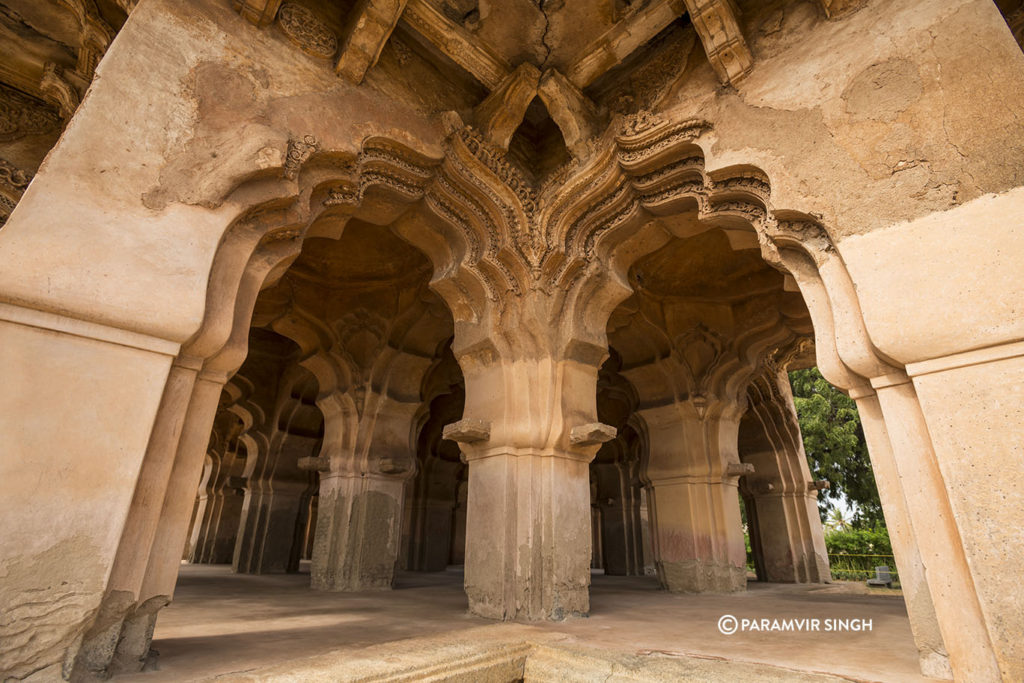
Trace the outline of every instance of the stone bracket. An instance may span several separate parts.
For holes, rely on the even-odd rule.
[[[502,81],[501,85],[478,105],[474,113],[474,123],[480,132],[489,143],[506,151],[511,138],[521,123],[531,102],[536,95],[540,78],[540,72],[534,65],[524,62]]]
[[[490,440],[491,425],[488,421],[471,419],[464,419],[459,421],[445,426],[442,433],[444,439],[450,440],[459,443],[475,443]]]
[[[389,38],[405,8],[407,0],[369,0],[363,3],[356,16],[351,23],[336,66],[336,72],[355,84],[361,83],[367,71],[376,63],[383,48]]]
[[[609,425],[598,422],[578,426],[573,428],[570,433],[570,443],[574,445],[586,446],[600,444],[613,440],[617,435],[617,429]]]
[[[566,145],[573,157],[578,159],[586,156],[588,140],[596,136],[599,129],[599,113],[596,105],[563,75],[559,71],[552,69],[544,73],[539,86],[539,96],[562,133]]]
[[[755,466],[750,463],[728,463],[726,470],[726,477],[739,477],[753,474],[755,470]]]
[[[821,491],[825,490],[830,489],[830,482],[826,479],[812,481],[807,483],[807,491]]]
[[[309,456],[307,457],[300,457],[297,462],[297,466],[300,470],[326,472],[330,470],[330,462],[328,456]]]
[[[409,472],[409,468],[405,462],[391,458],[382,458],[378,463],[377,469],[381,474],[390,475],[401,474]]]
[[[731,0],[685,0],[691,19],[704,47],[709,61],[720,79],[725,83],[734,84],[747,74],[753,66],[753,60],[748,46],[741,32]]]

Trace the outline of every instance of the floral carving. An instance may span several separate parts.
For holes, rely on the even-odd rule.
[[[285,3],[279,10],[278,21],[284,33],[301,49],[309,55],[320,58],[329,59],[333,57],[337,51],[338,45],[337,37],[312,11],[305,7],[296,3]]]
[[[301,167],[320,146],[318,141],[313,135],[306,135],[300,140],[289,140],[284,169],[284,177],[292,181],[296,178]]]
[[[0,86],[0,142],[11,141],[29,135],[49,133],[58,129],[60,124],[60,119],[55,111],[32,98],[13,89]]]

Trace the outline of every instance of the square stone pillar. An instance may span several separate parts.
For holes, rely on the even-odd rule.
[[[850,395],[856,402],[863,427],[892,549],[899,573],[899,580],[919,657],[922,673],[932,678],[952,679],[952,672],[927,581],[925,567],[916,541],[905,494],[900,480],[895,458],[879,403],[874,391],[867,387],[857,387],[850,390]]]
[[[392,588],[397,558],[400,549],[404,478],[367,473],[363,475],[322,472],[312,562],[311,586],[318,590],[342,591],[379,590]]]
[[[739,462],[737,450],[739,407],[716,401],[710,405],[699,401],[687,401],[639,411],[647,423],[650,453],[646,471],[657,574],[664,587],[673,592],[728,592],[746,590],[746,553],[739,505],[738,478],[747,471]]]
[[[469,460],[469,474],[465,586],[472,613],[493,619],[554,620],[588,613],[591,551],[591,516],[588,460],[567,452],[500,452]]]
[[[988,634],[1003,680],[1024,680],[1024,588],[1021,584],[1024,562],[1024,526],[1019,517],[1024,508],[1024,341],[908,365],[934,447],[934,458],[940,471]]]
[[[69,670],[86,629],[90,626],[104,596],[150,436],[177,345],[148,336],[4,304],[0,310],[0,464],[0,581],[0,672],[19,678],[38,671],[43,677],[60,678],[62,666]]]
[[[903,373],[872,379],[892,449],[899,481],[906,482],[903,489],[908,515],[927,578],[927,582],[938,623],[953,671],[971,681],[994,681],[1000,678],[993,642],[979,600],[979,592],[964,549],[964,540],[952,508],[947,487],[937,462],[930,435],[914,387]]]
[[[239,528],[239,537],[236,543],[234,570],[239,573],[261,574],[266,573],[281,573],[288,570],[292,549],[296,534],[296,527],[307,484],[302,482],[270,482],[269,490],[254,498]]]

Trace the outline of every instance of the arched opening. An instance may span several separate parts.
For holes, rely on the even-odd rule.
[[[340,160],[308,150],[301,203],[271,201],[242,215],[226,238],[213,270],[207,323],[187,349],[204,360],[187,411],[211,419],[220,384],[242,360],[252,322],[298,344],[298,364],[314,377],[323,430],[319,454],[304,456],[302,468],[319,474],[311,568],[312,586],[329,591],[365,591],[392,587],[397,563],[431,569],[465,551],[466,592],[472,611],[488,618],[560,619],[589,610],[589,568],[596,547],[601,567],[635,574],[651,565],[663,587],[683,592],[742,590],[746,579],[738,481],[752,472],[739,456],[738,435],[749,384],[767,361],[775,362],[812,335],[808,311],[790,278],[772,269],[800,244],[828,251],[828,237],[819,225],[796,214],[767,215],[767,179],[747,166],[710,175],[692,138],[707,124],[689,121],[621,142],[620,158],[601,161],[627,190],[597,181],[584,192],[553,195],[549,218],[567,231],[561,244],[539,243],[538,233],[517,233],[514,191],[496,200],[479,181],[493,171],[476,157],[470,132],[440,165],[377,141],[365,144],[358,180],[335,180]],[[443,426],[445,409],[428,380],[452,338],[451,352],[465,374],[464,419]],[[163,555],[188,517],[202,466],[194,460],[171,480],[165,502],[191,485],[189,510],[162,510],[152,548]],[[148,628],[171,592],[177,568],[161,557],[146,568],[153,608],[128,619]],[[187,422],[177,447],[179,457],[209,439],[209,425],[198,418]],[[469,484],[436,433],[458,442],[468,462]],[[607,378],[603,410],[597,392],[605,350],[616,350]],[[435,173],[441,174],[427,201],[407,210]],[[430,481],[442,483],[441,505],[430,511]],[[458,543],[464,499],[466,545]],[[419,460],[417,445],[434,452]],[[187,377],[186,355],[177,367]]]

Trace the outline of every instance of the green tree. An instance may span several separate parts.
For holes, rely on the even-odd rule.
[[[837,501],[843,497],[855,504],[856,512],[850,521],[853,528],[860,529],[884,526],[880,503],[859,416],[854,402],[827,382],[816,368],[790,372],[790,379],[806,453],[813,478],[829,480],[831,486],[819,500],[819,511],[824,523],[830,510],[834,509]]]

